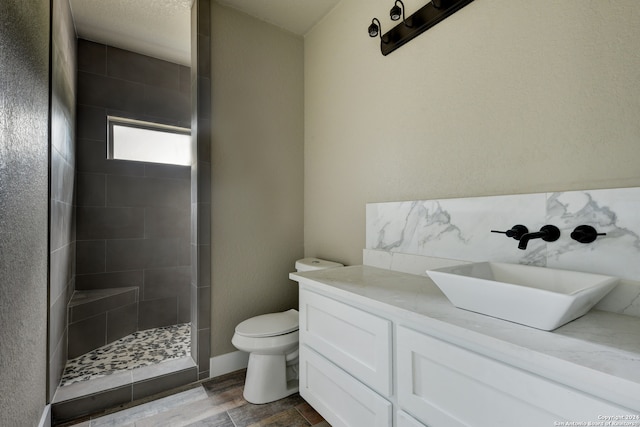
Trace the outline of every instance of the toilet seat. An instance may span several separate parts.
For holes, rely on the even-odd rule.
[[[273,337],[290,333],[298,330],[299,326],[299,315],[297,310],[292,309],[287,311],[279,313],[271,313],[257,316],[246,320],[237,325],[235,329],[235,333],[244,337],[253,338],[260,338]]]

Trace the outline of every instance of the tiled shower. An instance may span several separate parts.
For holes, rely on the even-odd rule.
[[[190,71],[187,67],[81,39],[78,43],[78,79],[76,233],[76,285],[69,311],[69,358],[73,358],[137,331],[190,322],[190,167],[106,159],[106,116],[111,115],[186,127],[190,126]]]
[[[187,325],[173,330],[190,338],[189,323],[191,319],[191,205],[191,167],[106,159],[107,114],[189,128],[191,119],[190,68],[81,39],[77,43],[77,78],[76,135],[71,131],[58,133],[66,136],[67,150],[54,150],[52,161],[54,170],[61,169],[52,180],[52,273],[62,269],[56,290],[64,287],[64,296],[56,299],[58,318],[66,319],[66,325],[59,324],[52,334],[59,356],[52,359],[52,386],[58,382],[60,364],[88,353],[109,344],[133,340],[130,334],[155,328],[162,333],[176,325]],[[60,125],[73,124],[73,116]],[[58,152],[69,153],[67,157],[58,158]],[[71,89],[68,104],[74,103]],[[61,111],[74,111],[71,105]],[[66,207],[70,215],[63,215]]]
[[[47,395],[52,404],[52,417],[57,423],[209,377],[210,323],[210,84],[209,0],[196,0],[191,8],[192,44],[192,68],[185,67],[85,40],[77,40],[67,0],[54,1],[52,88],[52,151],[61,145],[70,158],[52,155],[51,194],[69,195],[61,204],[52,196],[49,334],[49,377]],[[191,166],[174,166],[106,159],[106,115],[192,128],[191,150],[193,157]],[[73,359],[75,354],[95,348]],[[94,347],[115,340],[105,346]]]

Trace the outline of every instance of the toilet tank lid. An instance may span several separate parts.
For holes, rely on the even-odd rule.
[[[235,332],[240,335],[248,337],[266,337],[282,335],[298,330],[299,320],[297,310],[293,309],[284,312],[264,314],[246,320],[237,325]]]
[[[295,266],[296,270],[300,272],[318,270],[326,269],[330,268],[343,267],[344,265],[339,263],[320,259],[313,257],[308,257],[296,261]]]

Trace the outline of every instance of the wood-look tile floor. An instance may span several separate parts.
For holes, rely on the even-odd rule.
[[[67,423],[63,426],[88,427],[173,427],[187,426],[196,427],[310,427],[331,427],[328,423],[307,403],[297,393],[278,401],[262,405],[254,405],[247,402],[242,395],[246,370],[207,380],[194,388],[106,415],[94,417],[73,423]]]

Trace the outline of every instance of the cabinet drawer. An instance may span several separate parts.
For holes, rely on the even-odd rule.
[[[303,289],[300,293],[300,343],[307,345],[379,393],[387,397],[391,395],[392,322],[351,306]]]
[[[390,427],[392,423],[392,404],[303,344],[300,348],[300,395],[320,413],[333,427],[359,427],[363,426],[378,427]]]
[[[498,425],[539,426],[550,426],[559,421],[598,422],[598,416],[614,413],[627,415],[630,411],[538,376],[429,336],[400,326],[397,332],[397,360],[398,402],[401,407],[414,415],[422,422],[432,427],[468,426],[493,427]]]

